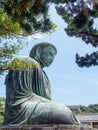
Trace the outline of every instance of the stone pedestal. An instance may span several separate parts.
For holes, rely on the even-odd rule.
[[[58,125],[54,124],[56,125],[49,124],[47,125],[26,125],[12,126],[2,126],[1,125],[0,130],[98,130],[98,129],[90,127],[91,126],[77,125],[64,125],[56,124]]]

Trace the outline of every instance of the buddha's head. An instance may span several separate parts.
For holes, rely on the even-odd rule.
[[[50,66],[53,61],[56,54],[57,54],[57,50],[54,45],[51,44],[46,42],[42,42],[44,43],[39,43],[37,44],[31,49],[29,57],[30,56],[32,58],[33,58],[40,63],[41,67],[44,68],[42,67],[46,67]]]

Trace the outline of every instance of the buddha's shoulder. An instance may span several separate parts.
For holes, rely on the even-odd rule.
[[[20,69],[18,70],[23,69],[21,70],[26,69],[32,69],[34,67],[39,67],[39,66],[38,62],[34,59],[31,59],[33,58],[26,56],[22,56],[24,57],[18,57],[14,58],[8,66],[8,69]]]

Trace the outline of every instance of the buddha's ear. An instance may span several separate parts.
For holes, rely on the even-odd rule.
[[[41,49],[39,46],[36,50],[36,57],[40,57]]]

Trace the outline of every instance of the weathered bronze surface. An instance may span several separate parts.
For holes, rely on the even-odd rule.
[[[52,63],[57,52],[56,48],[51,44],[49,43],[41,43],[36,45],[35,45],[32,49],[29,57],[25,57],[19,58],[16,60],[20,63],[15,62],[15,65],[13,61],[12,60],[12,64],[9,67],[10,69],[7,76],[6,77],[6,83],[5,81],[6,87],[6,100],[5,115],[3,125],[11,125],[30,124],[79,124],[78,120],[69,108],[63,104],[57,103],[51,100],[51,90],[49,81],[47,76],[43,69],[45,67],[47,67]]]

